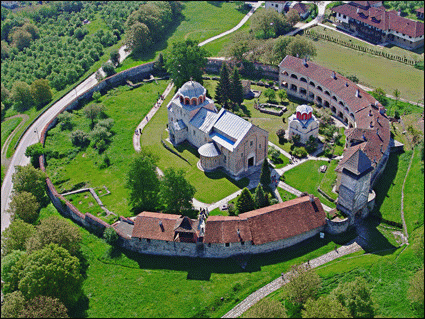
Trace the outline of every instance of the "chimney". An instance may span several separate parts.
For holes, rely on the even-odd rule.
[[[372,113],[372,111],[373,110],[369,109],[369,116],[370,116],[374,115]]]
[[[365,136],[363,132],[362,134],[362,138],[364,141],[368,141],[367,140]]]
[[[379,137],[379,128],[377,128],[376,133]]]
[[[401,17],[401,10],[399,9],[397,13],[399,17],[400,15]]]
[[[380,144],[380,151],[383,155],[384,152],[383,151],[383,146],[384,145]]]
[[[373,128],[373,121],[371,121],[370,124],[370,128]]]
[[[336,74],[333,70],[332,72],[332,78],[335,79],[336,79]]]
[[[308,66],[307,62],[307,58],[304,58],[303,62],[304,66],[308,67],[306,66]]]
[[[160,227],[162,232],[164,232],[164,228],[163,224],[161,220],[159,220],[159,225]]]
[[[314,195],[313,194],[309,194],[309,201],[313,203],[314,201]]]
[[[356,97],[360,97],[360,93],[359,89],[356,89],[355,97],[356,95]]]
[[[237,234],[240,239],[241,235],[240,237],[240,231],[238,227],[237,232]]]
[[[374,103],[376,107],[378,106],[378,102],[379,101],[375,100],[375,103]]]
[[[357,8],[356,13],[359,14],[359,8]]]
[[[379,125],[379,117],[377,117],[376,120]]]
[[[347,88],[349,86],[348,82],[346,82],[345,85]]]

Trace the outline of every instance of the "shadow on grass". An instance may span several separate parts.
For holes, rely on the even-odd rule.
[[[372,253],[377,255],[384,256],[392,253],[394,249],[398,248],[390,243],[386,237],[376,228],[381,224],[380,219],[374,216],[369,216],[369,217],[356,223],[356,227],[357,231],[362,238],[367,240],[360,240],[357,242],[362,248],[366,253]]]
[[[388,160],[386,167],[376,184],[375,189],[376,196],[375,201],[375,206],[372,212],[374,216],[379,217],[377,218],[382,218],[382,213],[381,215],[380,209],[386,197],[389,197],[388,192],[390,188],[394,183],[394,180],[396,176],[399,164],[400,156],[403,153],[391,153]]]
[[[74,306],[69,308],[68,314],[70,318],[87,318],[88,316],[87,311],[89,308],[89,300],[87,296],[83,293],[81,295]]]

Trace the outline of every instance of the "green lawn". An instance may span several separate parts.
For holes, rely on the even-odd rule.
[[[281,197],[283,202],[293,199],[297,198],[297,196],[279,187],[278,186],[278,191]]]
[[[321,202],[328,206],[332,208],[336,207],[335,203],[331,202],[318,192],[317,189],[321,182],[324,174],[318,171],[321,165],[328,165],[328,161],[321,161],[309,160],[295,167],[288,171],[284,173],[285,179],[285,183],[293,187],[302,192],[306,192],[314,195],[319,198]]]
[[[19,117],[17,118],[7,119],[1,123],[1,147],[3,147],[3,145],[7,138],[12,132],[19,124],[23,119]]]
[[[173,43],[180,42],[189,39],[201,42],[230,29],[237,25],[246,13],[237,10],[239,4],[226,2],[204,1],[189,1],[183,3],[183,9],[182,11],[183,17],[181,21],[176,21],[176,24],[170,28],[170,32],[167,38],[154,46],[149,53],[138,54],[136,57],[132,53],[122,64],[116,71],[121,71],[140,64],[144,62],[148,62],[152,61],[158,56],[161,51],[164,56],[170,52]]]
[[[376,195],[374,213],[383,218],[393,221],[401,223],[401,192],[402,186],[407,170],[412,152],[413,151],[408,151],[401,154],[391,153],[385,169],[380,178],[376,183],[374,188]],[[409,192],[415,192],[406,188],[404,188]]]
[[[317,51],[317,56],[311,59],[317,64],[345,75],[356,75],[359,79],[360,83],[372,88],[380,87],[390,95],[397,87],[401,93],[401,97],[413,101],[417,101],[423,99],[424,93],[424,72],[408,65],[377,56],[373,56],[369,54],[344,47],[325,40],[313,41]]]
[[[327,195],[336,200],[338,196],[339,195],[333,192],[332,191],[333,187],[336,183],[337,173],[334,171],[338,164],[338,161],[334,160],[332,160],[330,164],[325,164],[328,166],[326,171],[323,175],[323,177],[319,185],[322,191],[324,191]]]
[[[111,160],[111,166],[104,169],[99,168],[102,161],[103,155],[99,155],[97,151],[90,146],[76,154],[75,158],[71,159],[73,148],[69,137],[70,131],[61,131],[59,125],[49,131],[46,141],[46,147],[52,148],[67,156],[63,158],[48,160],[46,170],[60,193],[67,191],[76,187],[75,185],[83,183],[91,187],[100,187],[104,185],[110,190],[111,194],[102,198],[103,204],[110,210],[118,215],[131,216],[130,208],[127,203],[128,190],[124,187],[130,161],[135,153],[132,142],[133,133],[138,124],[146,115],[155,103],[158,91],[163,92],[168,83],[160,80],[157,84],[153,83],[145,84],[135,89],[131,90],[126,86],[113,89],[101,98],[101,102],[106,108],[105,113],[116,122],[112,130],[115,134],[111,137],[111,142],[106,152]],[[89,132],[89,120],[84,117],[82,110],[74,112],[73,124],[75,122],[74,130],[80,129]]]
[[[279,159],[280,160],[276,163],[271,162],[275,165],[276,170],[284,167],[289,164],[290,159],[284,155],[282,154],[280,154]],[[268,157],[271,161],[271,156],[269,156]]]

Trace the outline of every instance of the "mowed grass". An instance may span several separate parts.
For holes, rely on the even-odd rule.
[[[19,117],[15,118],[7,119],[1,123],[1,146],[2,148],[7,138],[12,132],[19,124],[23,119]]]
[[[403,183],[412,153],[412,151],[407,151],[404,153],[391,153],[385,169],[379,179],[375,184],[374,188],[376,195],[374,213],[383,218],[392,221],[401,223],[401,192]],[[405,187],[406,192],[416,192],[412,189],[410,190]],[[404,198],[407,198],[406,194]]]
[[[244,271],[233,258],[217,260],[213,259],[162,257],[137,254],[113,248],[101,239],[81,227],[82,241],[81,248],[83,257],[89,265],[87,269],[83,285],[84,301],[80,303],[79,316],[86,312],[87,317],[162,317],[167,318],[220,317],[251,293],[280,276],[280,272],[289,270],[292,265],[323,255],[343,243],[351,239],[351,235],[321,239],[317,236],[302,244],[278,252],[253,256],[249,259],[247,267]],[[41,210],[40,219],[53,215],[59,215],[51,204]]]
[[[145,117],[156,101],[158,91],[162,93],[167,85],[167,81],[159,81],[158,84],[153,83],[145,84],[131,91],[126,85],[112,90],[101,98],[101,102],[106,108],[105,113],[116,122],[111,131],[115,133],[111,138],[111,142],[106,152],[111,160],[111,166],[104,169],[99,168],[104,155],[100,155],[90,146],[79,152],[71,161],[69,156],[61,159],[51,159],[47,161],[47,173],[51,178],[60,193],[71,189],[77,184],[83,183],[91,187],[100,187],[104,185],[110,190],[111,194],[102,198],[103,204],[110,210],[118,215],[131,216],[130,208],[127,203],[128,191],[125,186],[129,165],[135,153],[133,145],[133,132],[141,120]],[[61,131],[59,125],[49,131],[45,146],[57,150],[61,153],[67,154],[74,149],[69,136],[71,131]],[[78,110],[73,120],[75,124],[74,130],[79,129],[89,132],[90,121],[84,117],[83,110]]]
[[[196,167],[199,160],[199,155],[195,148],[186,143],[175,148],[170,143],[166,144],[180,154],[184,159],[181,158],[165,148],[161,142],[161,136],[165,141],[168,137],[168,133],[165,128],[168,122],[168,118],[166,106],[173,96],[175,92],[170,92],[169,96],[164,102],[163,106],[149,122],[144,129],[141,139],[141,147],[145,148],[158,156],[158,167],[163,171],[168,168],[172,167],[178,169],[183,169],[186,173],[186,178],[196,189],[195,198],[200,201],[206,203],[213,203],[231,194],[248,185],[249,181],[245,178],[238,181],[234,181],[221,171],[217,171],[208,173],[203,172]]]
[[[327,161],[308,160],[284,173],[285,179],[285,183],[293,187],[302,192],[306,192],[314,195],[319,198],[322,203],[332,208],[336,207],[335,203],[331,202],[318,192],[317,189],[321,182],[324,174],[319,171],[320,166],[325,165],[329,165]]]
[[[317,56],[311,59],[317,64],[345,75],[356,75],[359,79],[359,83],[372,88],[381,87],[387,94],[391,94],[396,88],[401,92],[400,97],[404,98],[411,101],[417,101],[424,98],[424,72],[411,66],[384,58],[372,55],[344,47],[325,40],[313,41],[317,51]]]
[[[424,164],[421,159],[420,147],[415,147],[414,153],[409,173],[408,173],[404,189],[404,212],[407,229],[410,235],[414,230],[423,225],[424,221]]]
[[[281,197],[283,202],[293,199],[297,198],[297,196],[279,187],[278,186],[278,191]]]
[[[335,186],[337,176],[337,172],[335,170],[338,164],[338,161],[332,159],[331,163],[325,164],[327,165],[327,169],[323,176],[322,180],[319,185],[320,187],[327,195],[336,200],[338,196],[339,195],[333,192],[332,191],[334,184]]]
[[[176,21],[175,25],[171,27],[166,39],[155,45],[149,53],[145,53],[134,55],[131,53],[117,70],[120,71],[133,67],[142,63],[152,61],[158,56],[160,52],[165,56],[171,51],[173,43],[181,42],[188,39],[200,42],[226,31],[236,26],[244,16],[246,14],[237,10],[239,4],[227,2],[203,1],[189,1],[183,3],[183,8],[182,13],[183,17],[181,21]]]

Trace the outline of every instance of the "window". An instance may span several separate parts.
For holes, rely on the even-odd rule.
[[[241,245],[244,245],[244,241],[241,241]]]
[[[259,144],[259,148],[261,149],[261,144]]]
[[[151,240],[148,238],[146,239],[147,243],[150,243]]]
[[[250,141],[250,146],[253,146],[253,141]]]
[[[208,247],[211,247],[211,243],[208,243]]]
[[[231,245],[229,243],[225,243],[225,247],[229,247]]]
[[[226,156],[225,154],[223,158],[224,162],[225,164],[227,159]]]
[[[243,153],[241,153],[241,157],[243,157]]]

